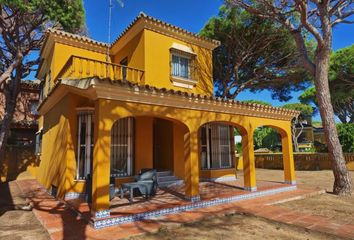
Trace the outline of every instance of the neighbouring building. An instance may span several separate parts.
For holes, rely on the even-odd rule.
[[[302,131],[298,139],[298,143],[299,151],[302,152],[308,152],[312,151],[321,152],[326,151],[327,147],[326,141],[325,139],[324,130],[322,126],[315,126],[312,122],[311,118],[305,120],[302,125],[304,126],[302,127],[299,125],[296,126],[296,134],[298,134],[301,130],[302,128]]]
[[[33,157],[35,150],[36,134],[38,130],[38,123],[37,121],[39,116],[37,110],[40,92],[40,84],[38,80],[23,80],[20,87],[21,89],[17,101],[12,123],[11,123],[9,135],[7,143],[5,156],[1,157],[1,177],[2,181],[14,179],[21,171],[25,171],[27,166],[35,161]],[[0,125],[5,113],[5,98],[4,93],[0,90]]]
[[[253,146],[253,130],[260,126],[271,126],[277,129],[282,137],[284,160],[284,181],[295,185],[295,179],[291,137],[291,119],[299,113],[295,111],[213,97],[212,60],[212,50],[220,45],[218,41],[204,38],[180,28],[141,13],[111,45],[88,38],[53,29],[47,31],[45,41],[40,53],[41,61],[37,76],[43,83],[43,99],[38,109],[41,116],[39,127],[42,137],[41,160],[39,168],[33,173],[46,188],[54,190],[58,198],[70,198],[82,196],[85,192],[88,176],[92,176],[92,201],[91,210],[93,217],[99,218],[110,216],[109,186],[112,180],[117,185],[123,182],[133,181],[133,176],[143,168],[154,168],[158,170],[168,170],[185,183],[185,198],[194,201],[199,201],[199,181],[206,179],[211,180],[219,178],[236,178],[233,129],[235,126],[242,135],[244,178],[244,188],[250,191],[257,190]]]

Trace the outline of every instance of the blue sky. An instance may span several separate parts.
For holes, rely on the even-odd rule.
[[[112,12],[112,30],[111,40],[114,40],[133,20],[142,10],[147,14],[172,24],[183,28],[192,32],[198,33],[210,17],[214,16],[218,14],[218,10],[223,1],[219,0],[180,0],[176,1],[168,0],[122,0],[124,3],[124,8],[120,7],[116,0],[112,0],[114,5]],[[84,0],[86,15],[86,21],[90,37],[96,40],[107,42],[108,38],[108,4],[109,0]],[[354,24],[350,25],[341,24],[334,29],[333,46],[334,50],[348,46],[354,43]],[[269,92],[264,91],[256,94],[248,92],[243,92],[238,96],[238,100],[256,99],[266,101],[271,103],[275,106],[280,106],[286,103],[272,100]],[[298,102],[297,97],[302,93],[294,92],[293,97],[289,102]],[[317,115],[316,120],[320,119]]]

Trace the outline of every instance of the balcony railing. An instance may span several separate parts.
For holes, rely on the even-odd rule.
[[[104,78],[108,78],[112,80],[127,80],[131,82],[138,83],[142,81],[144,74],[144,70],[139,69],[117,64],[96,60],[83,57],[75,56],[71,56],[64,66],[60,73],[59,72],[58,78],[67,79],[79,79],[93,77]]]

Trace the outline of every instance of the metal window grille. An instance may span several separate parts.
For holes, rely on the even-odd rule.
[[[229,168],[233,166],[232,157],[232,149],[231,145],[233,141],[232,140],[232,135],[230,130],[231,126],[226,125],[222,124],[214,124],[206,124],[202,126],[200,135],[201,141],[201,164],[203,169],[212,169]]]
[[[121,119],[114,123],[112,127],[111,134],[111,177],[118,177],[131,176],[133,173],[132,168],[133,170],[133,164],[134,142],[134,118],[130,117]]]

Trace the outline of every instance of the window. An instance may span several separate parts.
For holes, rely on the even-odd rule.
[[[35,151],[36,155],[41,155],[42,149],[42,140],[43,130],[41,129],[36,133],[35,146]]]
[[[38,115],[38,110],[37,112],[38,105],[38,101],[30,101],[29,104],[29,109],[31,114],[34,115]]]
[[[93,145],[94,141],[93,136],[94,125],[93,120],[93,111],[82,111],[84,112],[79,112],[78,117],[78,135],[77,158],[77,174],[76,179],[85,179],[89,173],[91,174],[93,155],[92,157],[93,149]]]
[[[172,76],[185,78],[188,79],[190,78],[190,59],[186,57],[184,57],[180,55],[172,54]]]
[[[196,55],[192,50],[192,49],[186,46],[175,43],[170,49],[171,79],[173,86],[180,87],[189,89],[193,89],[198,82],[194,79],[195,73],[195,66],[194,66]]]
[[[202,169],[211,169],[230,168],[234,166],[233,156],[234,154],[232,146],[233,142],[233,134],[229,134],[233,132],[233,127],[227,125],[219,124],[207,124],[202,126],[200,134],[201,146],[201,161]]]
[[[134,140],[134,118],[130,117],[121,119],[114,123],[112,127],[111,134],[111,177],[118,177],[131,176],[133,173],[133,166]]]

